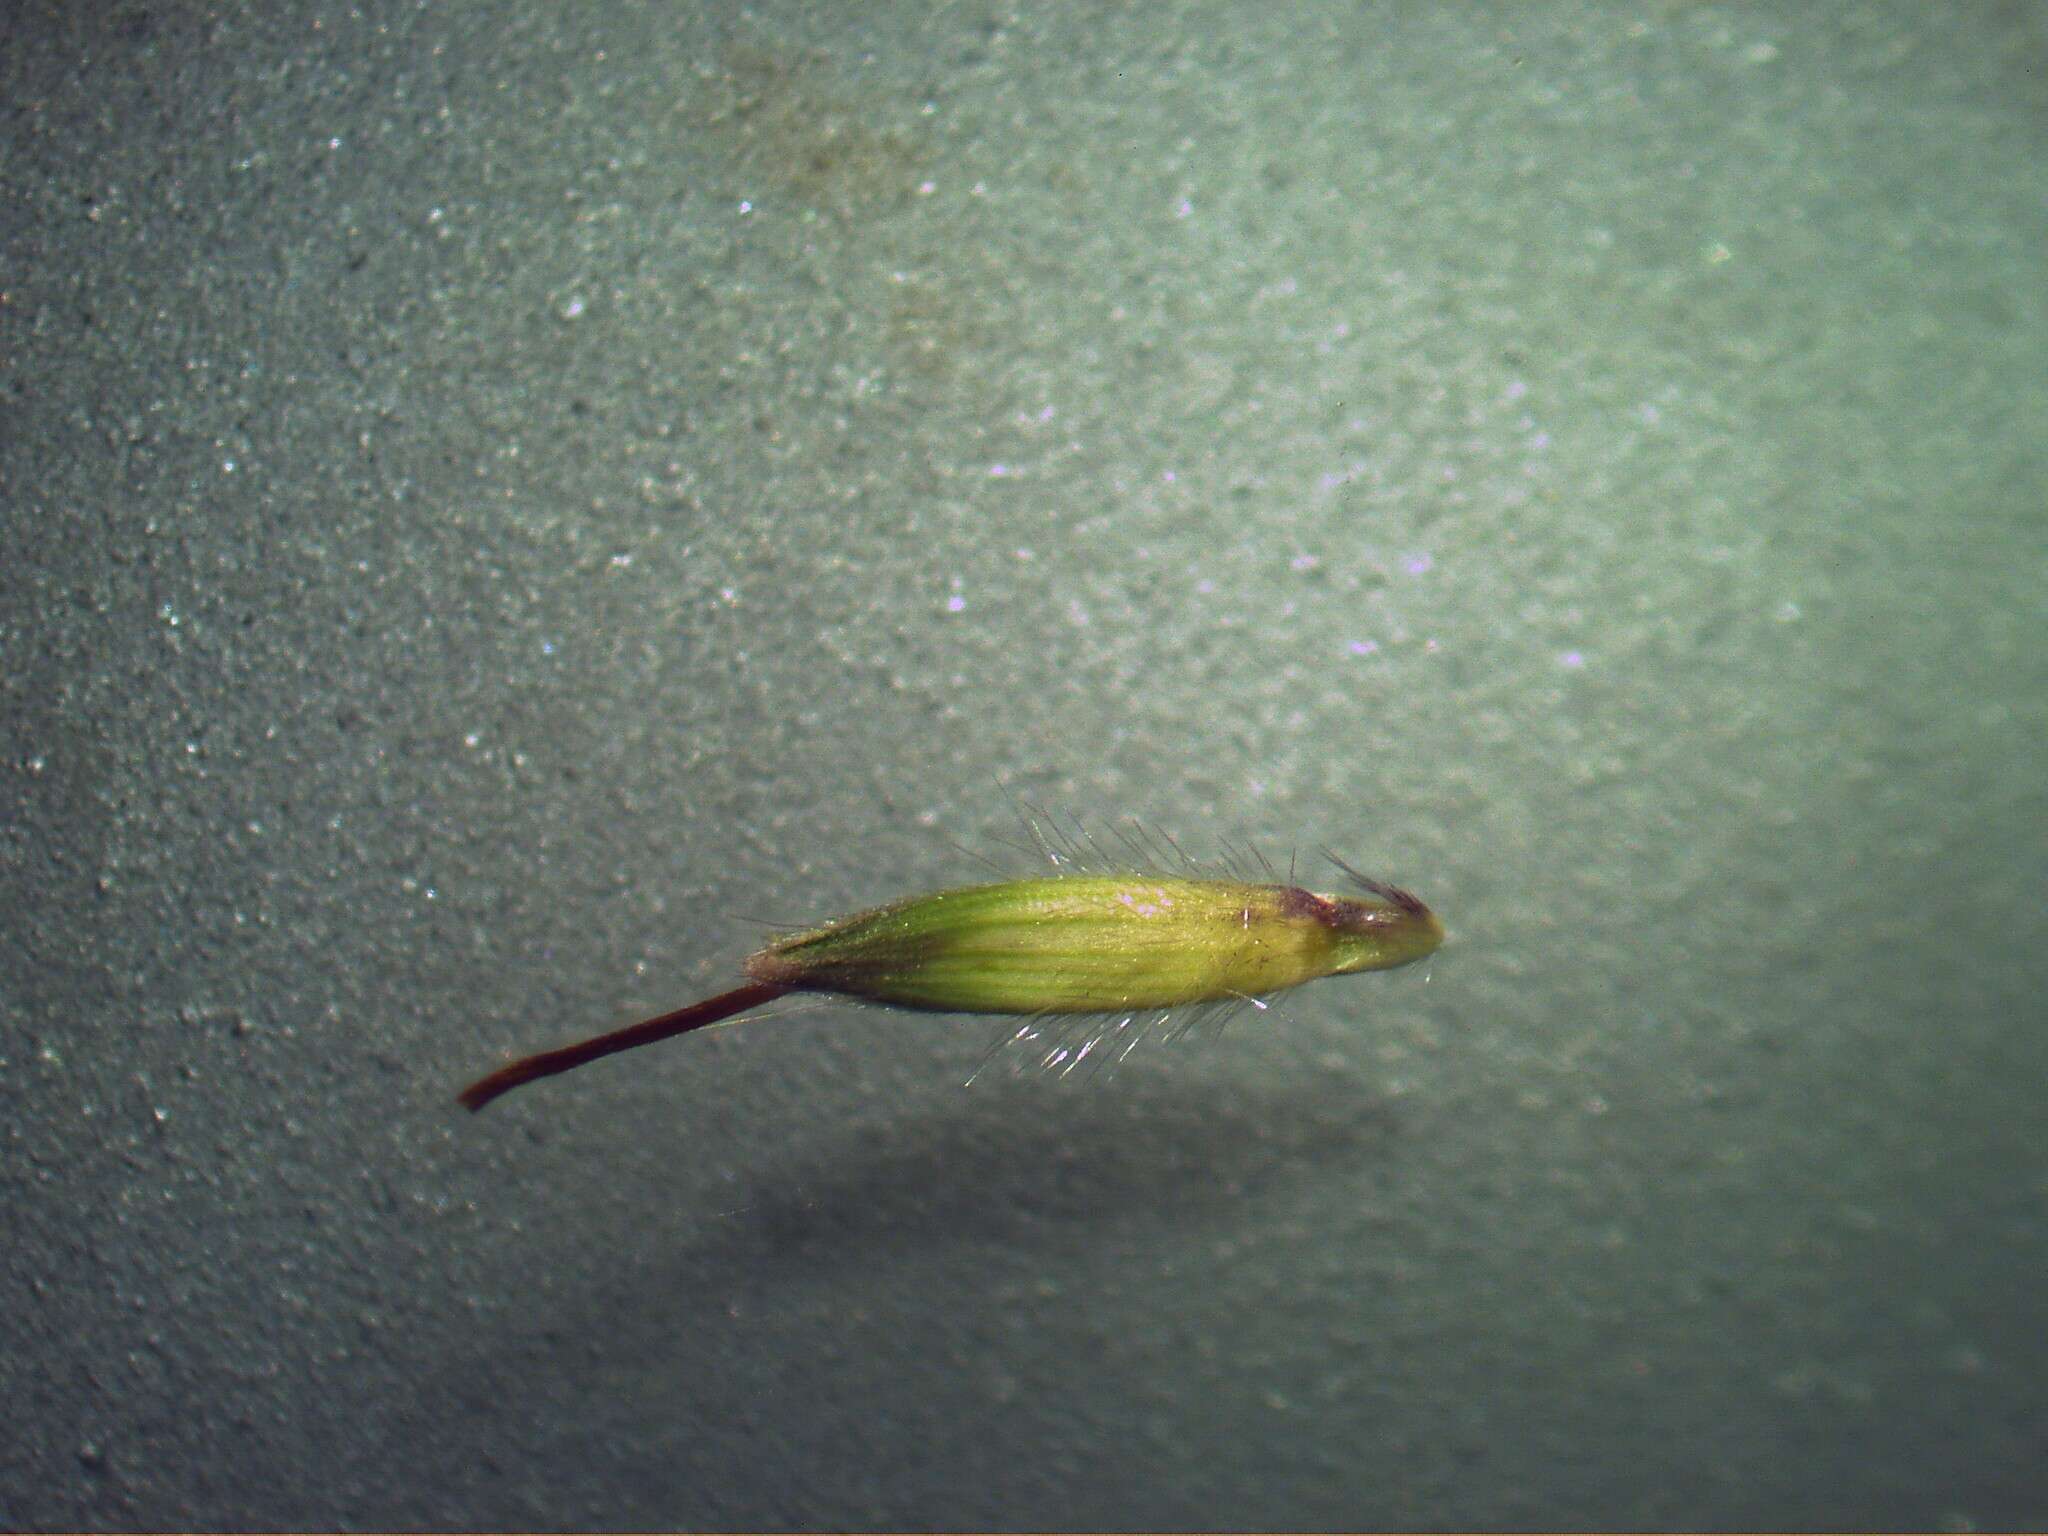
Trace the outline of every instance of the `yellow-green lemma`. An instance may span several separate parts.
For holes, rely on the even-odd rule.
[[[520,1084],[727,1019],[792,992],[825,993],[906,1009],[1009,1015],[1064,1015],[1136,1012],[1260,997],[1330,975],[1391,968],[1422,958],[1442,944],[1443,924],[1423,901],[1403,889],[1367,879],[1339,863],[1359,888],[1356,895],[1319,894],[1290,884],[1139,874],[1069,874],[970,886],[902,900],[776,940],[744,961],[749,984],[633,1026],[512,1062],[464,1089],[459,1101],[473,1112]]]

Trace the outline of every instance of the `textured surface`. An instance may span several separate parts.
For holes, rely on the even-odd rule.
[[[1974,1526],[2048,1524],[2048,1174],[2041,1129],[2048,455],[2048,35],[2027,6],[1302,8],[1027,6],[36,6],[0,11],[0,659],[0,1098],[1,1526]],[[1433,968],[1306,990],[1212,1044],[1142,1051],[1108,1084],[983,1079],[984,1027],[830,1009],[695,1037],[536,1087],[472,1122],[449,1095],[496,1060],[729,985],[760,933],[965,878],[1013,832],[1011,797],[1162,826],[1199,854],[1226,839],[1338,853],[1426,895],[1453,934]]]

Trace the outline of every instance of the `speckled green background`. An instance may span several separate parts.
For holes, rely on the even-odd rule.
[[[0,10],[0,1137],[0,1524],[4,1527],[1986,1527],[2048,1524],[2048,1153],[2044,1153],[2048,682],[2048,28],[2030,6],[1897,5],[46,5]],[[831,1009],[696,1038],[540,1086],[471,1121],[449,1096],[495,1060],[725,986],[765,921],[811,919],[979,873],[1025,799],[1101,822],[1135,814],[1190,846],[1330,847],[1437,904],[1454,937],[1431,971],[1319,984],[1214,1043],[1142,1051],[1112,1082],[978,1081],[985,1025]]]

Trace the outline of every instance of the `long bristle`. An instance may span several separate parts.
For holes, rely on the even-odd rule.
[[[473,1113],[520,1085],[568,1071],[603,1057],[657,1042],[719,1022],[783,996],[788,989],[769,983],[753,983],[659,1016],[573,1044],[523,1057],[472,1083],[458,1094],[458,1103]]]

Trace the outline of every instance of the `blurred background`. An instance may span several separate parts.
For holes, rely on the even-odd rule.
[[[0,16],[0,731],[0,1126],[7,1240],[0,1264],[0,1524],[15,1528],[1992,1527],[2048,1523],[2048,1154],[2043,1154],[2048,560],[2048,22],[2030,5],[471,5],[10,5]],[[1134,817],[1197,852],[1331,850],[1428,898],[1452,930],[1433,966],[1311,986],[1212,1041],[1145,1046],[1107,1082],[974,1071],[988,1023],[825,1007],[599,1064],[466,1118],[451,1095],[498,1061],[723,989],[765,930],[1012,868],[1022,802],[1108,828]]]

